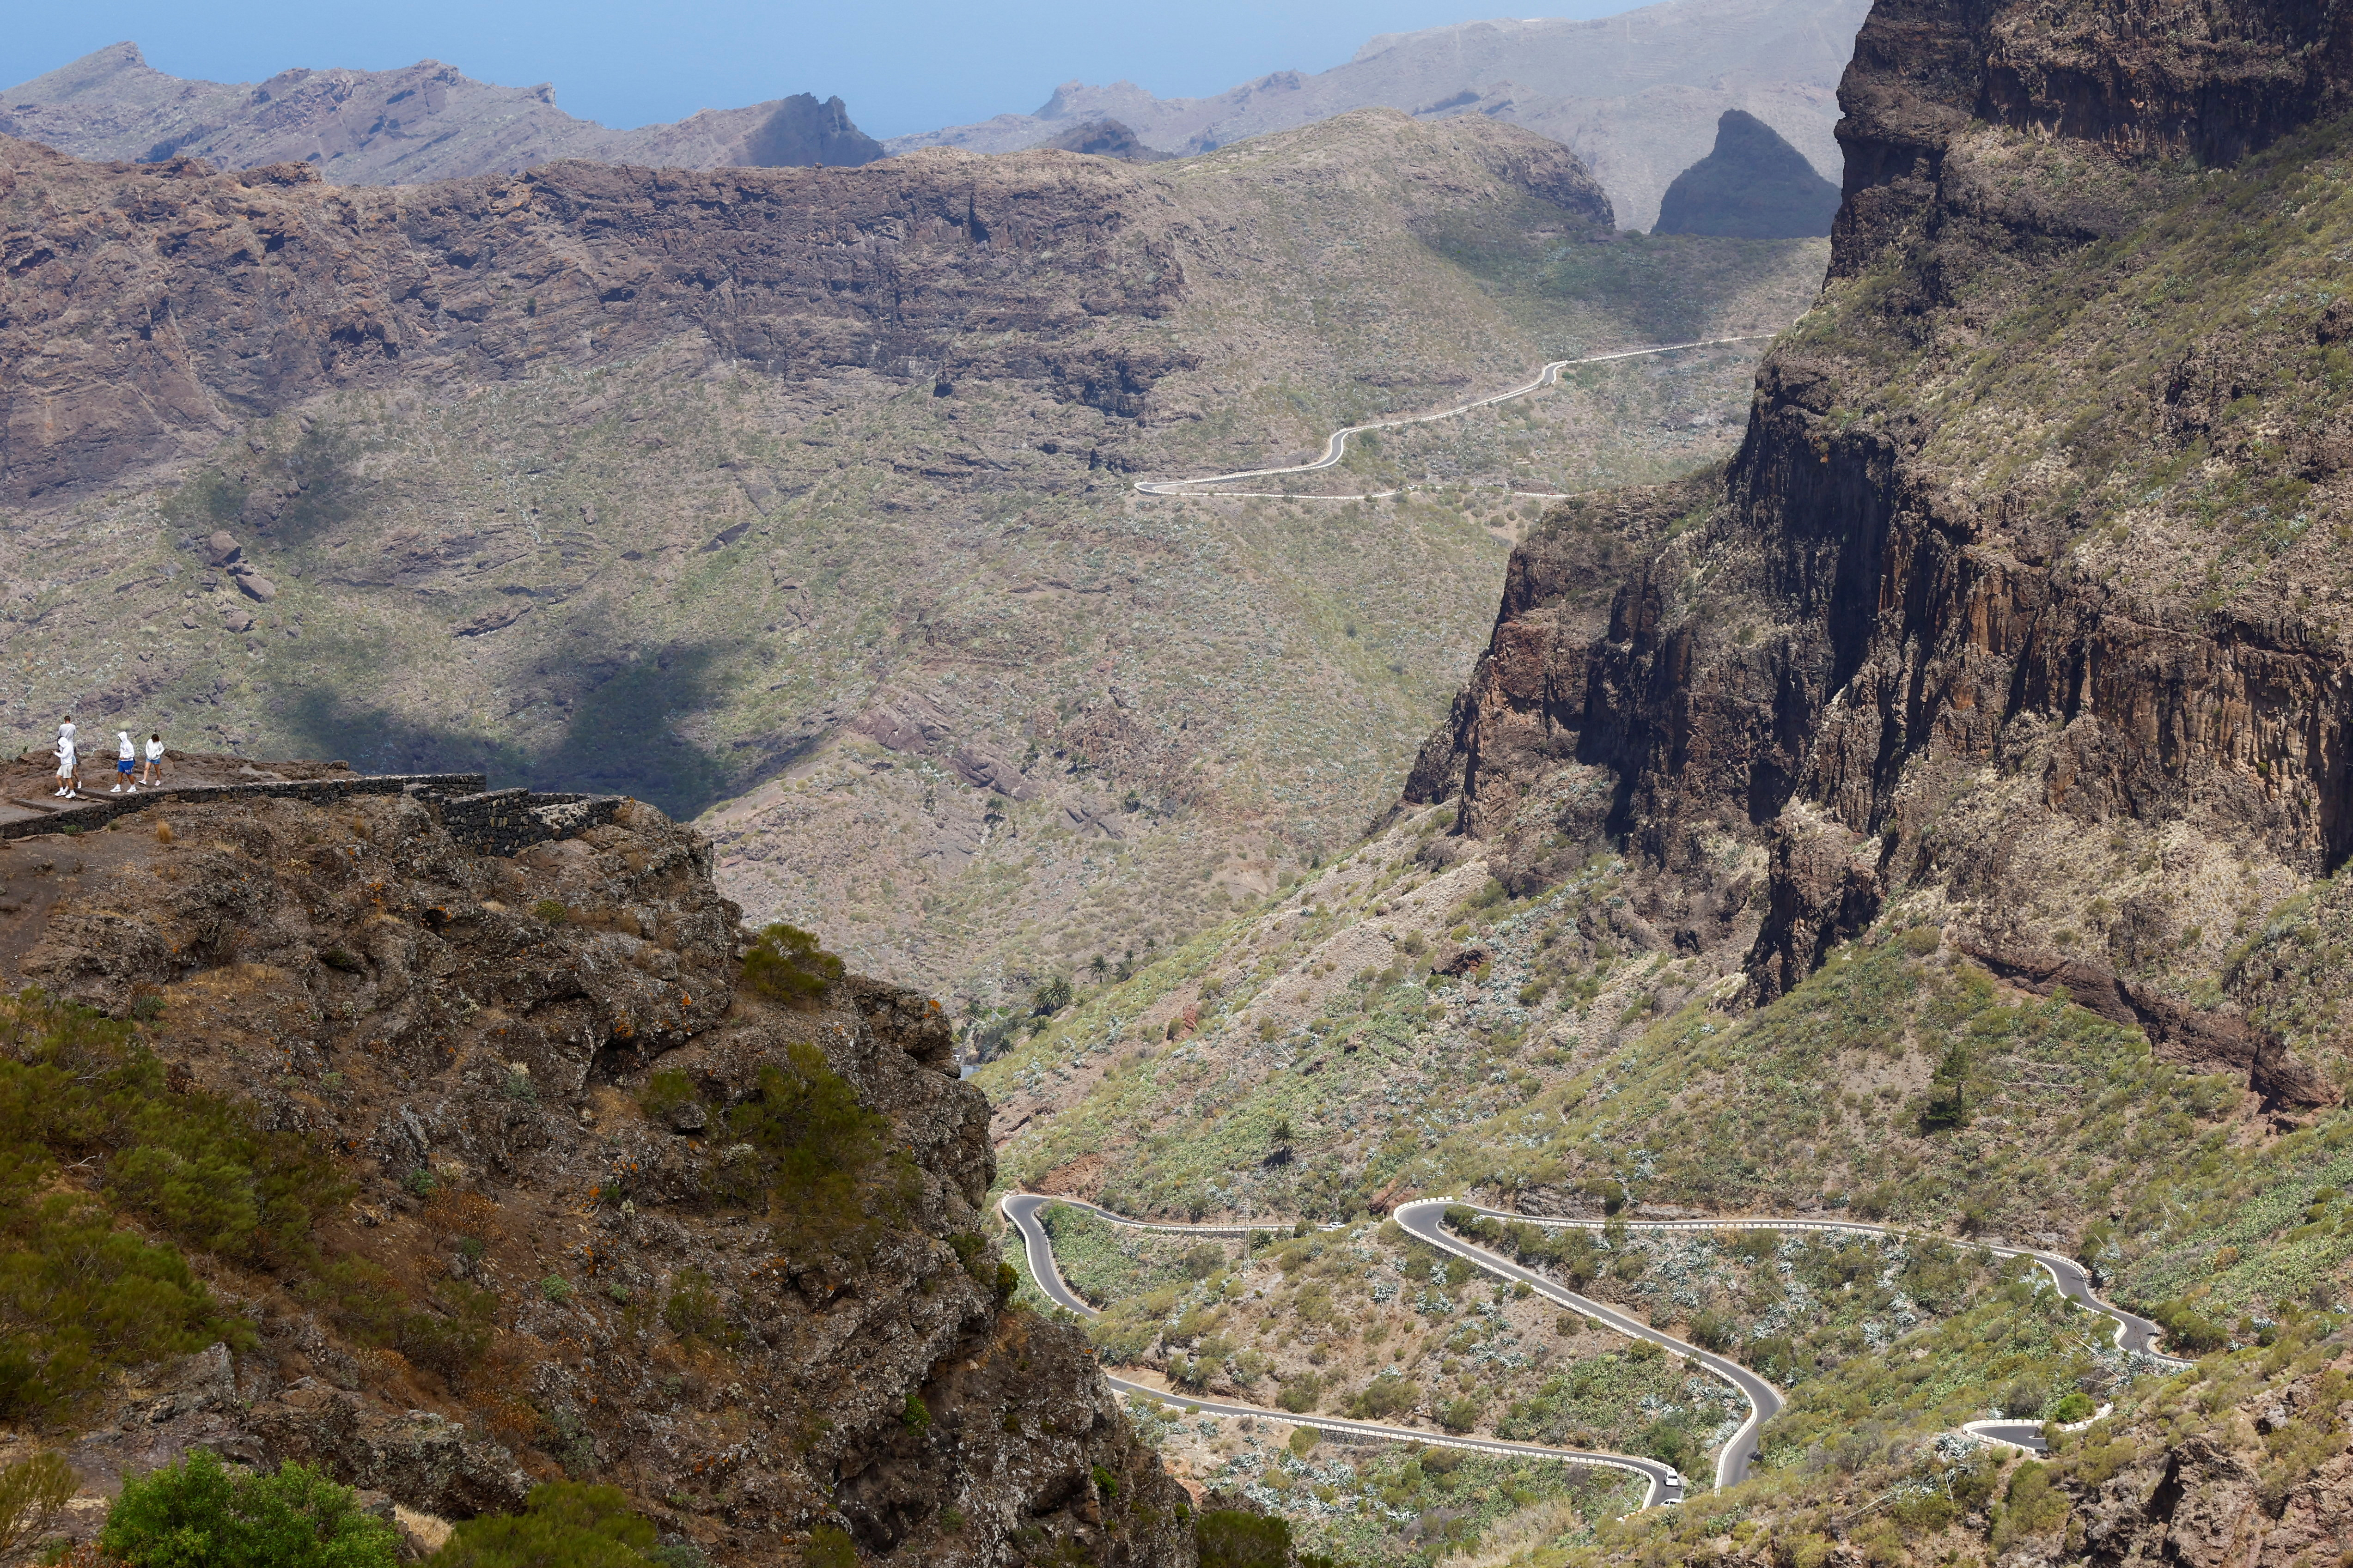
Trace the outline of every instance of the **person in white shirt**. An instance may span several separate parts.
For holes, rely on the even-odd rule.
[[[144,767],[139,782],[152,787],[160,782],[165,749],[159,734],[152,731],[145,747]]]
[[[118,794],[124,793],[127,784],[129,793],[136,793],[137,785],[133,778],[137,759],[137,748],[127,731],[117,731],[118,745],[117,781],[108,793]]]
[[[71,797],[76,792],[79,762],[75,738],[75,725],[69,716],[60,726],[57,745],[58,787],[55,794],[60,797]]]

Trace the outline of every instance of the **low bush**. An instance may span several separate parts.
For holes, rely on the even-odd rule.
[[[1421,1392],[1418,1384],[1393,1373],[1385,1372],[1376,1377],[1348,1401],[1348,1414],[1359,1420],[1378,1420],[1403,1415],[1415,1409],[1420,1401]]]
[[[1195,1531],[1200,1568],[1289,1568],[1293,1557],[1291,1526],[1284,1520],[1240,1510],[1206,1510],[1196,1516]]]
[[[2160,1303],[2149,1310],[2149,1317],[2164,1330],[2167,1347],[2178,1353],[2193,1357],[2222,1348],[2230,1338],[2223,1328],[2202,1315],[2186,1300],[2175,1300]]]
[[[787,1045],[786,1065],[763,1065],[753,1097],[727,1110],[723,1122],[735,1152],[714,1167],[711,1178],[714,1196],[768,1210],[776,1245],[794,1259],[862,1256],[881,1226],[903,1211],[913,1170],[904,1158],[886,1159],[889,1120],[860,1104],[853,1088],[830,1069],[821,1051],[805,1041]]]
[[[822,950],[814,934],[781,921],[764,927],[742,963],[742,978],[748,989],[787,1002],[807,1002],[819,995],[845,972],[841,959]]]
[[[58,1454],[43,1450],[0,1468],[0,1557],[41,1531],[71,1498],[78,1487],[78,1479],[70,1465]]]
[[[447,1542],[428,1561],[431,1568],[640,1568],[659,1559],[656,1531],[651,1523],[633,1511],[619,1489],[573,1482],[552,1482],[533,1488],[522,1514],[478,1518],[457,1524]]]
[[[399,1540],[390,1525],[359,1509],[354,1493],[306,1466],[287,1462],[274,1473],[247,1473],[227,1468],[211,1451],[198,1448],[180,1462],[125,1481],[98,1539],[103,1555],[136,1568],[396,1568]]]
[[[689,1344],[704,1343],[724,1346],[733,1342],[721,1300],[707,1272],[692,1267],[681,1269],[674,1278],[661,1311],[664,1322],[681,1341]]]
[[[174,1090],[161,1061],[138,1042],[133,1026],[29,990],[0,1000],[0,1416],[47,1422],[69,1409],[115,1369],[200,1349],[216,1341],[247,1343],[250,1330],[219,1308],[188,1268],[180,1247],[206,1250],[245,1265],[318,1267],[311,1229],[317,1215],[345,1202],[352,1189],[332,1164],[294,1133],[262,1131],[242,1105],[184,1084]],[[69,1165],[106,1172],[100,1192],[76,1191],[58,1176]],[[153,1241],[121,1225],[124,1214],[139,1218]]]

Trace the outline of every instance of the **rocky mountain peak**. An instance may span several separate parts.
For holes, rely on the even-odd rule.
[[[1820,175],[1796,149],[1767,124],[1741,110],[1732,109],[1721,115],[1712,153],[1680,174],[1662,197],[1655,234],[1705,234],[1754,238],[1780,238],[1828,236],[1841,201],[1838,188]]]

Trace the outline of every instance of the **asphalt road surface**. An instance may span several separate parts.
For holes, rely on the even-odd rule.
[[[1324,455],[1307,463],[1173,480],[1136,481],[1134,488],[1143,494],[1159,496],[1202,494],[1191,487],[1320,471],[1336,467],[1344,458],[1348,437],[1446,419],[1521,397],[1554,384],[1564,368],[1770,338],[1769,332],[1650,347],[1546,363],[1531,382],[1492,395],[1438,411],[1347,426],[1328,437]],[[1391,490],[1361,495],[1324,496],[1268,495],[1258,499],[1352,500],[1386,498],[1400,492]],[[1546,491],[1538,499],[1559,499]]]
[[[1720,1489],[1746,1479],[1758,1451],[1758,1433],[1784,1402],[1776,1387],[1740,1363],[1678,1340],[1622,1311],[1569,1290],[1546,1276],[1521,1266],[1444,1228],[1443,1215],[1450,1206],[1511,1222],[1599,1230],[1609,1222],[1525,1215],[1433,1197],[1399,1205],[1390,1215],[1407,1233],[1499,1279],[1528,1285],[1535,1293],[1633,1338],[1648,1341],[1730,1383],[1748,1401],[1751,1415],[1719,1450],[1715,1484]],[[1683,1479],[1672,1468],[1648,1458],[1546,1448],[1184,1397],[1113,1377],[1112,1386],[1219,1415],[1253,1415],[1324,1430],[1610,1467],[1642,1473],[1651,1482],[1643,1506],[1681,1501]],[[1062,1279],[1039,1215],[1048,1204],[1063,1203],[1129,1227],[1166,1233],[1236,1236],[1261,1230],[1289,1233],[1295,1227],[1277,1223],[1191,1224],[1134,1220],[1084,1200],[1018,1193],[1002,1199],[999,1208],[1021,1233],[1030,1273],[1050,1301],[1086,1317],[1100,1315]],[[2099,1300],[2083,1267],[2071,1258],[2036,1249],[1991,1246],[1994,1256],[2028,1258],[2046,1272],[2064,1297],[2112,1321],[2116,1345],[2185,1367],[2188,1363],[2153,1351],[2157,1324]],[[1757,1218],[1622,1222],[1629,1230],[1714,1232],[1730,1229],[1832,1232],[1883,1237],[1901,1237],[1901,1229],[1862,1222]],[[2040,1452],[2043,1447],[2039,1422],[1982,1420],[1964,1428],[1972,1434]]]
[[[1782,1398],[1773,1385],[1740,1363],[1685,1343],[1617,1309],[1570,1291],[1540,1272],[1522,1267],[1445,1230],[1441,1217],[1451,1200],[1425,1199],[1398,1205],[1390,1216],[1410,1235],[1499,1277],[1529,1285],[1536,1293],[1598,1321],[1625,1335],[1652,1342],[1731,1383],[1750,1403],[1751,1415],[1720,1448],[1715,1484],[1721,1489],[1745,1480],[1757,1449],[1757,1437],[1762,1425],[1781,1408]]]
[[[1187,1410],[1224,1416],[1252,1416],[1335,1434],[1414,1442],[1525,1458],[1532,1458],[1637,1473],[1648,1481],[1643,1508],[1682,1500],[1683,1479],[1668,1465],[1642,1457],[1561,1449],[1481,1437],[1469,1437],[1185,1395],[1107,1375],[1107,1381],[1117,1391],[1163,1401]],[[1135,1226],[1140,1224],[1086,1203],[1022,1193],[1007,1196],[999,1205],[1005,1215],[1020,1231],[1030,1272],[1041,1290],[1052,1302],[1087,1318],[1099,1315],[1098,1310],[1070,1289],[1060,1274],[1039,1214],[1049,1203],[1066,1203]],[[1145,1223],[1138,1227],[1164,1231],[1231,1235],[1252,1229],[1291,1230],[1288,1226],[1206,1226]]]

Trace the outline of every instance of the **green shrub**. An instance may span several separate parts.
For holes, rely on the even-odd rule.
[[[1288,1568],[1292,1561],[1293,1544],[1290,1525],[1282,1519],[1238,1510],[1205,1510],[1196,1517],[1195,1531],[1200,1568]]]
[[[782,1001],[803,1002],[818,996],[845,972],[840,958],[822,950],[813,934],[781,921],[764,927],[742,963],[743,982],[751,989]]]
[[[856,1568],[857,1558],[854,1545],[848,1533],[835,1527],[821,1525],[812,1531],[810,1542],[802,1555],[803,1568]]]
[[[1304,1414],[1317,1409],[1324,1392],[1324,1380],[1317,1374],[1311,1373],[1293,1376],[1282,1384],[1276,1400],[1280,1407],[1293,1414]]]
[[[1392,1372],[1383,1372],[1348,1400],[1348,1414],[1360,1420],[1378,1420],[1409,1412],[1419,1405],[1421,1391],[1418,1384]]]
[[[619,1489],[575,1482],[552,1482],[533,1488],[522,1514],[479,1518],[458,1524],[446,1542],[428,1562],[431,1568],[644,1568],[659,1551],[654,1525],[631,1510]]]
[[[2007,1493],[2008,1508],[1993,1536],[1997,1551],[2021,1538],[2055,1531],[2065,1521],[2070,1507],[2067,1495],[2053,1487],[2051,1470],[2043,1464],[2031,1461],[2021,1464],[2011,1476]]]
[[[1713,1309],[1702,1310],[1690,1323],[1690,1337],[1694,1342],[1709,1351],[1722,1352],[1733,1345],[1737,1337],[1736,1327],[1726,1316]]]
[[[1457,1433],[1468,1432],[1477,1426],[1484,1403],[1472,1395],[1462,1395],[1447,1401],[1438,1405],[1435,1413],[1440,1423],[1447,1431]]]
[[[562,901],[553,899],[543,899],[533,903],[532,910],[533,916],[544,923],[557,925],[566,923],[570,917],[570,910]]]
[[[70,1465],[59,1455],[43,1450],[0,1468],[0,1557],[43,1530],[78,1489],[78,1479]]]
[[[928,1428],[933,1419],[927,1406],[916,1392],[910,1390],[905,1396],[902,1413],[902,1424],[912,1430],[921,1431]]]
[[[710,1276],[700,1268],[689,1267],[677,1272],[661,1310],[664,1322],[681,1341],[691,1344],[699,1342],[723,1345],[732,1343],[734,1338]]]
[[[638,1097],[640,1108],[649,1120],[668,1124],[678,1110],[700,1101],[691,1078],[686,1073],[673,1068],[652,1073]]]
[[[2068,1393],[2053,1404],[2049,1410],[2049,1419],[2063,1424],[2072,1424],[2087,1419],[2094,1413],[2095,1405],[2090,1395],[2079,1389]]]
[[[211,1451],[198,1448],[181,1462],[125,1481],[98,1539],[102,1553],[138,1568],[393,1568],[398,1561],[398,1538],[389,1524],[360,1510],[353,1492],[308,1467],[288,1462],[274,1473],[248,1474],[228,1468]]]
[[[881,1226],[903,1209],[913,1172],[904,1158],[885,1162],[889,1119],[860,1105],[852,1088],[830,1068],[820,1050],[806,1041],[787,1045],[787,1066],[763,1065],[754,1097],[728,1110],[723,1125],[740,1151],[713,1168],[712,1183],[715,1196],[768,1210],[777,1247],[795,1258],[863,1255]]]
[[[9,1192],[0,1270],[0,1415],[38,1421],[55,1419],[103,1383],[113,1369],[195,1352],[224,1337],[246,1343],[251,1331],[220,1310],[177,1250],[152,1245],[120,1228],[103,1206],[68,1194],[29,1203]]]
[[[1957,1039],[1950,1044],[1933,1073],[1928,1095],[1920,1114],[1920,1126],[1923,1132],[1952,1130],[1967,1125],[1970,1118],[1966,1091],[1971,1065],[1965,1045]]]
[[[2148,1315],[2165,1331],[2167,1347],[2175,1352],[2195,1357],[2224,1347],[2230,1338],[2223,1328],[2203,1316],[2187,1301],[2179,1299],[2163,1302],[2151,1309]]]

